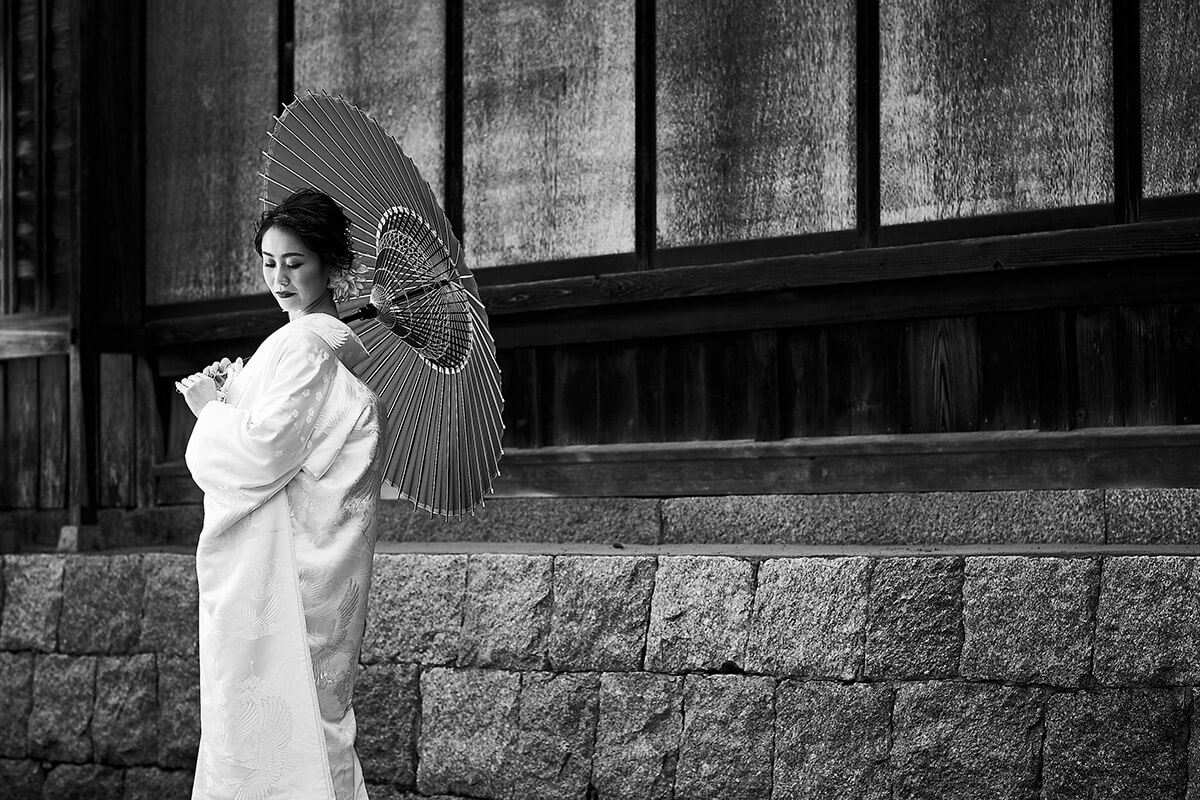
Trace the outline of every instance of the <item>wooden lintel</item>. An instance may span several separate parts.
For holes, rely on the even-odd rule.
[[[477,273],[483,298],[491,315],[753,292],[763,292],[934,276],[943,276],[1006,270],[1027,270],[1088,264],[1101,265],[1134,259],[1200,254],[1200,218],[1181,219],[1007,236],[743,260],[698,266],[683,266],[630,273],[604,274],[508,285],[489,285],[486,269]]]
[[[737,441],[572,446],[507,451],[495,487],[496,496],[595,497],[669,497],[673,496],[1076,489],[1200,487],[1200,426],[1157,427],[1092,429],[1066,432],[1025,431],[949,434],[828,437],[767,442]],[[200,503],[200,494],[181,462],[156,467],[160,504]]]
[[[15,315],[0,316],[0,360],[67,354],[70,349],[70,319],[65,315],[49,316],[37,314],[19,314]]]

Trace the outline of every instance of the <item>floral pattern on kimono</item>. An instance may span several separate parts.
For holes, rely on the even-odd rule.
[[[354,746],[356,724],[351,700],[364,627],[376,533],[376,513],[382,477],[382,417],[377,397],[350,370],[367,352],[349,328],[329,315],[298,317],[267,338],[249,361],[225,386],[225,402],[209,402],[200,412],[185,455],[190,471],[205,495],[205,519],[197,549],[200,607],[201,739],[192,800],[365,800],[367,796]]]

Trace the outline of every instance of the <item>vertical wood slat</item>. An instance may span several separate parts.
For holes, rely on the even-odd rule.
[[[100,393],[99,416],[100,421],[98,506],[102,508],[125,508],[135,505],[134,476],[134,458],[136,439],[133,356],[127,354],[101,353],[100,358],[99,389]]]
[[[535,447],[541,444],[541,418],[539,403],[537,354],[535,348],[498,349],[497,356],[502,378],[502,385],[504,401],[503,416],[505,426],[504,443],[505,448],[522,448]]]
[[[906,432],[923,433],[978,430],[979,382],[978,336],[974,317],[920,319],[905,326],[905,345],[908,419],[905,428]]]
[[[1173,387],[1174,373],[1170,350],[1170,308],[1165,305],[1147,306],[1117,306],[1119,339],[1116,353],[1118,401],[1122,409],[1122,424],[1128,426],[1141,426],[1174,424],[1176,415]],[[1185,375],[1192,374],[1193,366]]]
[[[597,442],[599,420],[597,409],[598,385],[597,355],[595,347],[579,347],[559,346],[550,349],[548,354],[549,370],[548,387],[550,395],[548,414],[550,422],[548,444],[555,445],[588,444]]]
[[[1109,427],[1125,425],[1123,410],[1117,393],[1118,325],[1118,316],[1115,307],[1078,309],[1075,313],[1075,331],[1077,342],[1079,402],[1078,418],[1080,427]]]
[[[186,447],[195,425],[195,418],[183,397],[174,389],[173,384],[169,390],[167,432],[164,448],[166,461],[179,461],[183,459],[186,451]]]
[[[1035,429],[1039,427],[1039,394],[1037,353],[1039,344],[1036,313],[1023,312],[1008,314],[983,314],[976,319],[980,354],[980,428],[984,430],[1014,430]]]
[[[636,351],[636,379],[638,386],[637,399],[638,403],[637,414],[638,425],[637,440],[647,442],[663,440],[666,434],[668,414],[666,383],[666,367],[667,351],[662,339],[639,341]]]
[[[830,405],[831,397],[829,373],[827,333],[823,327],[782,330],[779,335],[780,382],[779,397],[782,438],[797,437],[843,435],[848,433],[848,416],[842,415],[847,425],[845,430],[835,429]]]
[[[747,418],[749,423],[748,438],[764,441],[777,440],[781,435],[779,379],[779,339],[776,330],[754,331],[749,336],[749,350],[744,367],[749,370],[748,379]]]
[[[49,356],[39,359],[38,375],[39,391],[39,452],[40,472],[38,484],[38,507],[45,509],[56,509],[65,507],[66,499],[69,457],[68,448],[68,377],[67,360],[65,356]]]
[[[895,322],[840,325],[831,327],[829,334],[829,351],[831,402],[834,412],[835,428],[847,428],[850,435],[900,433],[903,426],[903,405],[901,398],[902,331]]]
[[[138,507],[149,507],[155,504],[153,465],[163,459],[163,430],[156,399],[153,373],[146,358],[134,357],[134,404],[136,411],[134,451],[133,499]]]
[[[666,422],[664,439],[668,441],[691,441],[711,438],[708,427],[710,398],[708,392],[706,348],[701,337],[676,337],[667,341],[666,346],[664,370],[665,384]]]
[[[8,363],[0,360],[0,509],[12,507],[12,493],[9,479],[11,469],[9,465],[9,454],[14,450],[13,439],[13,430],[9,424],[7,412],[7,377]],[[5,0],[0,0],[1,5]]]
[[[598,394],[596,403],[598,411],[598,443],[623,443],[637,441],[639,425],[638,417],[640,406],[639,396],[640,388],[637,378],[637,347],[635,343],[626,341],[598,349]]]
[[[1194,377],[1200,367],[1200,303],[1174,304],[1171,309],[1170,327],[1175,396],[1176,424],[1189,425],[1200,424],[1200,381]]]
[[[1039,429],[1044,430],[1071,430],[1080,426],[1078,362],[1079,361],[1074,312],[1067,310],[1048,310],[1037,313],[1038,346],[1035,350],[1038,368]]]
[[[8,360],[6,374],[8,449],[7,455],[9,472],[8,481],[11,493],[9,500],[11,507],[25,509],[35,508],[38,504],[39,448],[38,393],[39,389],[38,370],[38,359],[34,358]]]

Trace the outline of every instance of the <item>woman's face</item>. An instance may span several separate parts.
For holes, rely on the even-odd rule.
[[[329,273],[316,254],[307,248],[301,238],[289,229],[273,226],[264,233],[262,240],[263,278],[282,310],[292,315],[303,315],[318,306],[328,290]]]

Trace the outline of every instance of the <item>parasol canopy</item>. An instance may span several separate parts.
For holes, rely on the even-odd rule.
[[[356,263],[350,300],[342,304],[343,318],[361,339],[370,355],[354,371],[381,399],[387,418],[384,478],[400,495],[431,514],[460,517],[480,505],[497,475],[503,429],[501,383],[487,316],[457,238],[429,186],[397,142],[376,121],[340,97],[310,93],[286,106],[271,132],[264,173],[264,204],[272,208],[296,190],[311,187],[327,193],[343,207],[350,221]]]

